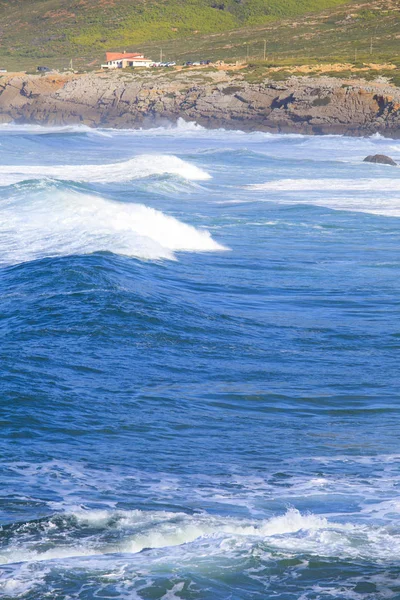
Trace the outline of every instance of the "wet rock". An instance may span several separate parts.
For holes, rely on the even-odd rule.
[[[385,155],[377,154],[375,155],[371,155],[367,156],[364,160],[364,162],[374,163],[381,164],[389,165],[393,166],[397,166],[397,163],[391,158]]]

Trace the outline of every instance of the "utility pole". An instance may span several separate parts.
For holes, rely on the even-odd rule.
[[[370,55],[372,55],[373,51],[373,38],[371,35],[370,46]]]
[[[246,42],[246,49],[247,47],[246,57],[247,63],[249,59],[249,49],[248,42]]]
[[[268,41],[264,40],[264,49],[263,58],[265,62],[266,59],[266,46],[267,42]]]
[[[355,48],[355,62],[357,62],[357,48]]]
[[[163,62],[163,51],[161,47],[160,52],[160,62]]]

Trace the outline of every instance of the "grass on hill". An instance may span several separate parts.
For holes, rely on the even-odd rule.
[[[170,42],[181,41],[188,51],[195,49],[197,39],[215,34],[221,34],[243,27],[253,27],[270,23],[283,18],[296,18],[308,13],[340,5],[349,0],[0,0],[0,58],[6,66],[27,62],[36,63],[41,59],[46,59],[51,65],[58,66],[61,59],[66,63],[73,57],[81,64],[98,61],[103,57],[105,49],[128,50],[156,41]]]
[[[294,19],[286,19],[260,26],[246,27],[239,30],[198,37],[189,48],[185,40],[169,40],[162,43],[164,54],[178,60],[190,60],[191,57],[200,55],[205,58],[253,62],[263,58],[265,40],[267,60],[270,64],[287,66],[322,62],[339,63],[350,62],[356,64],[367,62],[393,62],[397,64],[400,60],[400,1],[373,0],[368,3],[369,9],[365,10],[365,2],[353,1],[345,5]],[[160,44],[146,43],[141,45],[147,53],[154,52]]]

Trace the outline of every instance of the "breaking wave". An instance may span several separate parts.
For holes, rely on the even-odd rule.
[[[155,175],[171,174],[189,180],[198,181],[210,179],[210,175],[200,168],[173,155],[161,155],[143,154],[122,162],[106,164],[68,165],[40,165],[36,166],[22,165],[0,165],[0,186],[12,185],[22,181],[37,179],[51,179],[93,183],[123,182]]]
[[[230,544],[223,546],[225,552],[229,548],[247,551],[256,548],[273,551],[341,558],[389,560],[400,551],[400,533],[384,527],[361,524],[330,522],[326,518],[310,514],[303,514],[292,508],[282,515],[258,522],[203,514],[190,515],[182,513],[134,510],[130,511],[80,510],[67,514],[56,515],[35,521],[4,526],[0,530],[0,560],[2,564],[21,562],[29,562],[121,553],[126,554],[135,554],[146,550],[182,546],[203,540],[209,545],[221,548],[220,539],[230,540]],[[190,552],[190,545],[185,548]]]
[[[11,196],[0,203],[0,251],[2,264],[16,264],[41,258],[77,254],[85,254],[102,251],[146,259],[173,259],[176,251],[210,251],[223,250],[223,246],[214,241],[208,231],[197,229],[159,211],[141,204],[123,203],[71,189],[62,190],[54,186],[39,184],[35,186],[25,185],[18,187]]]
[[[59,134],[83,134],[96,131],[85,125],[76,125],[54,126],[47,126],[36,124],[21,124],[10,122],[12,123],[4,123],[0,124],[0,134],[2,133],[8,135],[12,134],[19,135],[36,135]]]

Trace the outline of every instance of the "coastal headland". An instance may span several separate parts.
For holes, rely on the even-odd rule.
[[[64,125],[79,124],[95,127],[128,128],[149,127],[175,122],[180,118],[211,128],[217,128],[310,134],[370,135],[376,133],[391,137],[400,137],[400,88],[384,80],[369,81],[328,76],[290,76],[282,82],[267,78],[260,81],[251,82],[239,71],[209,70],[205,69],[155,73],[137,72],[114,72],[110,73],[64,74],[52,73],[44,75],[7,74],[0,78],[0,123],[14,122],[47,125]]]

